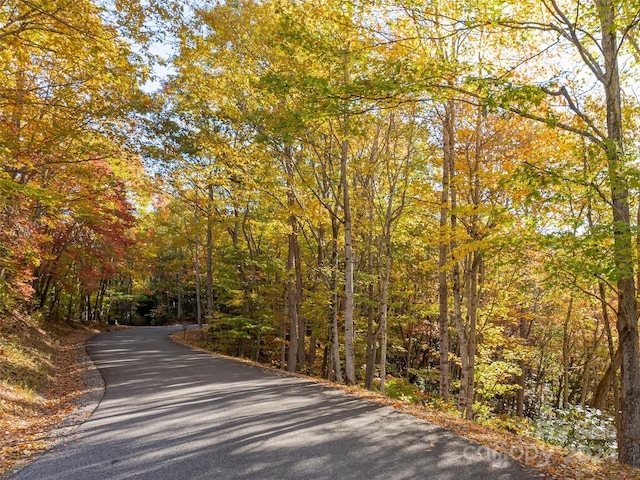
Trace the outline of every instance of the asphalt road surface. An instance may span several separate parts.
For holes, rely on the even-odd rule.
[[[22,480],[106,480],[127,479],[170,480],[295,479],[326,480],[422,479],[426,480],[507,479],[527,480],[540,477],[537,473],[523,468],[515,461],[437,427],[394,410],[308,381],[186,348],[167,339],[172,328],[147,328],[106,333],[95,336],[88,343],[89,352],[105,379],[106,393],[94,414],[78,428],[73,438],[35,461],[13,477]]]

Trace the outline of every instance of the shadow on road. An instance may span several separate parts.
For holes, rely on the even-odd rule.
[[[87,347],[107,383],[106,394],[93,416],[78,431],[77,438],[33,463],[15,477],[21,479],[81,480],[104,479],[279,479],[354,479],[359,480],[386,479],[528,479],[538,477],[534,472],[525,470],[517,463],[437,427],[386,407],[311,382],[185,348],[168,340],[169,329],[156,328],[113,332],[94,337]]]

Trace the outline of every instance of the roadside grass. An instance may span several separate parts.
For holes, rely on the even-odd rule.
[[[33,458],[37,454],[51,447],[58,440],[50,435],[51,430],[60,424],[73,409],[73,401],[83,393],[83,370],[78,368],[80,355],[84,352],[84,343],[87,338],[97,332],[96,328],[79,325],[53,324],[36,317],[17,312],[2,312],[0,316],[0,476]]]
[[[47,402],[40,392],[53,372],[53,357],[56,351],[55,340],[51,334],[45,330],[38,320],[29,316],[17,313],[9,313],[0,316],[0,431],[3,435],[20,425],[21,419],[42,410]]]
[[[361,386],[347,386],[319,378],[296,373],[291,373],[278,369],[279,373],[306,379],[385,405],[435,424],[478,443],[478,448],[465,451],[465,455],[486,456],[489,460],[500,461],[501,454],[510,457],[524,465],[542,473],[546,479],[565,480],[640,480],[640,470],[625,466],[613,461],[599,459],[551,445],[520,432],[514,433],[513,428],[496,428],[488,423],[483,425],[463,419],[453,411],[450,404],[434,402],[425,403],[414,397],[412,388],[410,396],[402,386],[402,380],[389,377],[392,386],[389,396],[383,396],[379,393],[366,390]],[[273,366],[259,363],[243,358],[233,357],[215,352],[211,344],[201,340],[199,330],[173,333],[172,339],[178,343],[217,355],[274,370]],[[502,426],[506,422],[501,422],[497,425]]]

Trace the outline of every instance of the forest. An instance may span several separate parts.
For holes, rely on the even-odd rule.
[[[203,343],[216,351],[390,395],[419,396],[422,402],[480,423],[529,433],[551,443],[640,468],[640,371],[638,290],[640,283],[639,39],[640,3],[636,0],[169,0],[0,0],[0,316],[16,310],[56,321],[135,325],[198,323]]]

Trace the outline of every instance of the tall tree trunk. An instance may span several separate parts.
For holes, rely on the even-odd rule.
[[[317,349],[317,338],[315,334],[316,333],[312,333],[310,337],[309,344],[309,358],[307,372],[308,375],[313,376],[315,372],[316,353]],[[314,326],[311,326],[312,331]]]
[[[211,183],[208,187],[207,220],[207,232],[206,239],[207,243],[206,250],[206,291],[207,295],[206,310],[206,316],[208,323],[212,322],[214,309],[213,304],[213,213],[212,211],[214,195],[213,186]]]
[[[375,308],[375,286],[372,280],[368,287],[369,301],[367,308],[367,342],[366,359],[365,382],[365,388],[369,390],[373,390],[373,383],[375,371],[378,333],[380,328],[376,329],[374,326]],[[368,252],[368,272],[370,278],[374,278],[373,225],[373,205],[370,201],[369,217]]]
[[[618,369],[620,368],[621,360],[620,349],[615,349],[613,336],[610,324],[608,309],[605,283],[601,280],[598,284],[599,293],[603,315],[604,326],[607,338],[607,343],[610,359],[610,365],[602,380],[596,388],[592,402],[594,407],[604,410],[610,388],[613,393],[613,402],[615,414],[615,422],[619,438],[621,432],[620,395],[618,377]],[[602,406],[601,407],[599,398],[604,397]],[[599,388],[601,393],[598,395]],[[604,384],[601,388],[602,381]]]
[[[94,310],[97,314],[96,322],[97,321],[101,323],[104,315],[104,299],[109,282],[109,281],[103,278],[100,282],[100,287],[99,291],[97,295],[96,303],[96,307]]]
[[[177,285],[177,320],[180,321],[183,315],[183,296],[182,273],[182,269],[180,266],[176,275]]]
[[[294,271],[295,254],[291,245],[291,234],[289,234],[289,253],[287,261],[287,269],[289,273],[287,275],[287,311],[289,318],[289,351],[287,357],[287,371],[295,373],[298,362],[298,309],[296,299],[295,274]]]
[[[467,403],[467,397],[470,393],[468,390],[469,381],[468,377],[469,373],[468,342],[467,334],[465,326],[462,320],[462,312],[461,305],[462,301],[460,265],[456,260],[453,267],[452,276],[453,281],[452,289],[454,305],[454,310],[453,314],[458,336],[458,343],[461,368],[460,388],[458,399],[458,409],[463,413],[465,412]]]
[[[604,326],[604,331],[606,335],[610,361],[610,364],[601,380],[597,384],[590,403],[592,407],[602,410],[606,408],[609,392],[613,392],[614,417],[618,438],[620,434],[620,404],[618,380],[618,371],[621,361],[620,350],[615,348],[613,336],[610,321],[606,287],[605,282],[601,280],[598,283],[598,291]],[[593,230],[592,203],[589,197],[587,212],[587,217],[589,228]],[[588,158],[585,154],[584,163],[584,169],[586,174],[588,163]],[[637,214],[640,221],[640,207]],[[637,242],[640,242],[640,236],[637,236]]]
[[[198,195],[197,186],[194,185],[195,200],[194,213],[194,221],[195,229],[194,240],[195,256],[194,260],[195,274],[196,298],[196,316],[200,334],[200,338],[204,340],[204,333],[202,329],[202,316],[201,293],[200,265],[199,260],[199,223],[198,200]]]
[[[301,319],[300,304],[302,300],[302,277],[300,259],[298,232],[298,221],[294,212],[297,204],[293,183],[294,179],[293,152],[291,146],[285,146],[284,164],[287,181],[287,205],[290,211],[289,218],[290,230],[288,240],[287,285],[287,298],[289,322],[289,346],[287,366],[287,370],[292,372],[303,369],[304,364],[304,344],[305,328],[303,319]]]
[[[482,251],[478,248],[470,254],[469,268],[467,284],[467,320],[468,336],[467,389],[465,416],[468,420],[473,420],[473,406],[475,394],[475,368],[477,313],[480,301],[480,288],[483,280],[482,273],[484,268]],[[470,236],[474,241],[481,241],[481,236],[479,229],[479,213],[481,198],[481,184],[479,170],[480,161],[482,154],[482,127],[484,112],[479,108],[476,125],[475,138],[475,151],[473,164],[469,166],[472,182],[471,189],[471,197],[474,208],[474,212],[471,218],[470,224],[467,228]]]
[[[516,393],[516,415],[519,417],[524,417],[525,390],[528,367],[527,362],[522,358],[519,362],[519,366],[521,370],[521,374],[517,376],[517,381],[519,388]],[[520,337],[524,343],[528,336],[528,329],[526,317],[525,315],[521,315],[519,321],[519,331]]]
[[[406,179],[408,175],[406,170],[411,154],[411,146],[407,150],[407,154],[404,158],[402,168],[392,171],[387,166],[387,175],[389,187],[389,191],[386,195],[387,202],[382,235],[382,250],[385,260],[382,281],[382,290],[380,310],[381,312],[379,329],[381,337],[381,356],[380,360],[381,392],[385,396],[387,348],[388,337],[387,332],[387,325],[389,306],[389,289],[390,275],[392,263],[392,228],[395,221],[399,219],[405,206],[406,192]],[[401,192],[400,201],[394,210],[394,203],[398,188],[398,182],[402,176],[404,180],[404,187]],[[407,359],[407,368],[410,368],[410,359]],[[410,355],[410,344],[407,349],[409,357]],[[390,141],[386,141],[388,147]],[[387,157],[391,153],[387,151]]]
[[[467,392],[465,410],[465,417],[469,420],[473,420],[473,405],[475,393],[475,366],[476,336],[477,314],[479,303],[479,284],[483,280],[480,278],[483,260],[481,251],[476,250],[472,253],[472,257],[469,275],[469,293],[467,297],[467,313],[468,335],[467,354],[468,358],[467,367],[468,371],[467,376]]]
[[[445,107],[445,114],[443,122],[443,153],[442,188],[440,210],[439,257],[439,274],[438,279],[439,285],[438,289],[439,297],[439,365],[440,369],[439,376],[439,393],[444,401],[448,401],[450,387],[449,383],[450,373],[449,350],[449,313],[448,304],[449,296],[447,266],[448,260],[449,236],[447,232],[449,209],[450,166],[454,160],[455,150],[455,139],[454,134],[455,112],[453,100],[449,100]]]
[[[39,296],[38,309],[42,310],[46,303],[47,299],[49,295],[50,289],[53,283],[53,273],[43,274],[35,281],[36,286],[35,290],[37,295]]]
[[[282,320],[281,324],[280,333],[281,342],[280,361],[280,367],[283,371],[287,363],[286,350],[286,337],[287,327],[288,305],[288,291],[289,285],[287,276],[287,281],[285,285],[283,296]],[[274,310],[275,312],[275,305]]]
[[[292,230],[289,234],[289,241],[287,267],[287,307],[289,322],[289,345],[287,365],[287,370],[291,372],[295,372],[297,367],[299,334],[298,329],[299,322],[298,315],[295,265],[297,258],[297,222],[292,214],[290,219]]]
[[[132,299],[133,297],[133,281],[132,276],[129,276],[127,292],[129,296],[128,305],[128,325],[132,325],[133,315],[133,303],[134,303]]]
[[[569,303],[563,326],[563,343],[562,350],[563,358],[562,391],[562,408],[567,409],[569,405],[569,370],[570,366],[569,357],[569,323],[572,315],[573,297],[570,297]]]
[[[624,166],[624,142],[622,124],[621,90],[618,63],[618,45],[616,19],[617,3],[612,0],[595,0],[600,13],[602,38],[601,43],[605,66],[604,79],[607,119],[607,137],[606,152],[608,163],[608,170],[612,196],[614,244],[613,248],[617,272],[618,308],[617,326],[621,355],[621,409],[622,413],[619,450],[619,462],[640,468],[640,376],[638,322],[638,313],[634,275],[634,256],[632,240],[629,198],[629,188]]]
[[[348,162],[349,142],[347,138],[348,132],[347,121],[349,120],[345,114],[344,123],[344,137],[341,147],[341,182],[343,194],[343,200],[345,252],[345,275],[344,327],[345,337],[344,341],[345,347],[345,380],[348,385],[353,385],[356,383],[355,371],[355,351],[354,346],[355,336],[354,313],[354,258],[352,248],[352,215],[350,201],[350,193],[348,175]],[[345,71],[346,69],[346,59],[345,61]]]
[[[468,339],[466,329],[462,319],[462,287],[460,267],[460,262],[454,258],[452,273],[452,289],[454,310],[453,315],[458,337],[458,343],[461,368],[460,388],[457,402],[459,410],[463,413],[465,412],[467,403],[469,380],[468,376],[469,372]],[[456,212],[457,202],[457,191],[450,185],[451,227],[451,238],[455,238],[457,226],[457,216]],[[455,177],[455,167],[453,156],[449,158],[449,175],[450,183]],[[450,240],[450,250],[453,258],[456,246],[456,241]]]
[[[387,348],[387,326],[388,308],[389,286],[391,263],[391,250],[390,239],[386,237],[384,250],[385,256],[385,264],[383,277],[381,301],[380,304],[380,327],[379,327],[381,339],[380,366],[380,393],[385,396],[386,370]]]
[[[333,369],[335,381],[339,383],[343,382],[340,354],[339,332],[338,325],[338,302],[339,304],[338,285],[339,251],[338,247],[339,225],[337,218],[333,215],[332,218],[331,265],[332,263],[330,283],[331,298],[330,311],[330,337],[331,345],[330,356],[331,360],[329,368]]]
[[[597,323],[594,332],[594,336],[593,347],[589,349],[583,366],[583,371],[580,388],[581,392],[580,399],[580,404],[584,406],[587,404],[587,397],[590,392],[591,375],[593,370],[593,361],[599,348],[601,341],[605,334],[605,329],[598,336],[598,325]]]
[[[307,326],[311,333],[309,343],[309,357],[307,373],[312,376],[314,375],[318,344],[317,331],[315,328],[317,323],[313,322],[309,322]],[[320,225],[317,231],[317,247],[316,264],[318,271],[322,271],[326,266],[325,228],[324,225]],[[316,291],[321,282],[320,277],[316,277],[312,287],[312,291]],[[325,363],[323,358],[323,365],[320,372],[321,377],[323,375]]]
[[[307,323],[302,311],[303,295],[303,282],[302,269],[300,257],[300,252],[298,242],[297,233],[296,231],[295,268],[295,281],[296,304],[298,311],[297,315],[298,319],[298,326],[297,331],[298,335],[297,352],[297,371],[303,372],[304,370],[306,359],[306,343],[305,341],[307,329]]]
[[[72,320],[72,315],[73,309],[72,311],[74,294],[72,291],[69,296],[69,300],[67,312],[67,322],[71,322]]]

